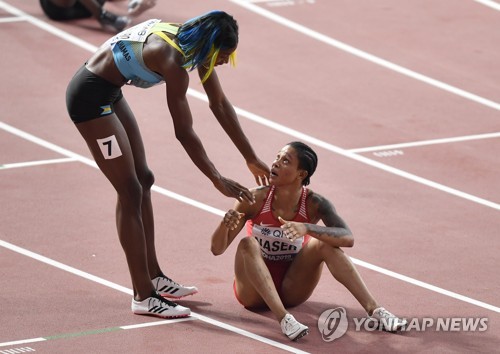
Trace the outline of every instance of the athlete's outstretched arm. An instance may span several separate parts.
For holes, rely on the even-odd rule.
[[[221,86],[215,70],[214,70],[204,84],[204,88],[209,100],[209,106],[219,123],[245,159],[248,167],[254,176],[258,185],[268,185],[268,179],[270,172],[269,167],[258,158],[242,129],[234,108],[225,95]],[[203,77],[207,69],[201,66],[198,71],[201,79]]]
[[[221,175],[209,158],[201,141],[193,128],[193,121],[191,112],[186,95],[189,84],[189,75],[179,61],[183,59],[167,44],[160,42],[161,44],[151,44],[151,48],[144,52],[144,59],[149,68],[161,74],[166,82],[166,94],[168,107],[174,124],[175,136],[198,169],[209,178],[217,189],[226,196],[253,203],[253,195],[248,189],[236,182]]]

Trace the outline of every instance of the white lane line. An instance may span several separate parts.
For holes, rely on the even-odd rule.
[[[72,157],[66,157],[68,158],[64,158],[45,160],[34,161],[22,162],[16,163],[0,164],[0,170],[3,169],[19,168],[24,167],[28,167],[41,165],[52,164],[71,162],[76,161],[76,159]]]
[[[183,318],[156,321],[137,324],[95,329],[73,333],[64,333],[43,337],[25,339],[7,342],[0,342],[0,347],[11,346],[22,344],[26,344],[59,339],[82,337],[90,335],[107,333],[122,330],[131,330],[154,326],[167,325],[182,322],[197,320],[195,317],[189,317]],[[10,350],[0,351],[0,353],[20,353],[25,351],[20,351],[16,348]]]
[[[363,51],[337,40],[310,29],[302,25],[287,19],[270,11],[248,2],[240,0],[228,0],[255,13],[282,25],[290,29],[298,32],[324,43],[353,55],[411,78],[428,84],[432,86],[475,102],[500,111],[500,103],[495,102],[432,78],[393,63],[389,61]]]
[[[500,307],[495,306],[433,285],[392,271],[369,263],[352,257],[350,257],[354,264],[402,281],[446,296],[479,307],[498,313],[500,313]],[[38,254],[0,239],[0,246],[28,257],[78,276],[122,292],[131,296],[133,295],[133,291],[120,285],[99,277]],[[257,340],[275,346],[276,342],[221,322],[196,313],[191,314],[203,321],[207,322],[219,327],[225,328],[231,331]]]
[[[252,121],[283,133],[303,140],[309,143],[346,157],[353,159],[368,165],[385,171],[427,186],[488,207],[495,209],[500,210],[500,205],[491,201],[477,197],[441,184],[409,173],[367,158],[348,151],[282,125],[239,108],[235,106],[237,114]],[[12,8],[16,15],[25,15],[30,23],[43,29],[50,29],[49,32],[80,47],[93,51],[98,48],[83,41],[44,22],[25,14],[18,9]],[[188,94],[201,100],[208,102],[207,96],[201,92],[188,88]],[[4,2],[0,0],[0,8]]]
[[[500,205],[467,194],[438,184],[404,172],[352,153],[348,151],[322,141],[304,134],[241,109],[235,107],[237,113],[245,117],[250,120],[287,134],[301,139],[336,153],[359,161],[364,163],[387,171],[415,181],[420,183],[427,181],[426,185],[430,186],[461,197],[500,210]],[[68,156],[67,154],[74,156],[80,161],[96,168],[95,162],[91,160],[36,137],[0,122],[0,128],[10,131],[14,134],[19,133],[18,135],[46,147],[55,151],[61,151],[61,154]],[[206,95],[189,88],[188,93],[197,98],[207,101]],[[223,215],[223,211],[207,206],[206,210],[218,215]],[[174,199],[179,195],[169,191]],[[157,191],[167,191],[158,186]],[[416,280],[416,282],[411,284],[417,285],[421,281]],[[198,208],[196,200],[192,205]],[[373,270],[378,269],[377,265],[372,267]],[[4,1],[0,0],[0,8]],[[352,259],[357,265],[358,260]],[[183,198],[177,200],[185,202]],[[188,202],[194,200],[187,198]],[[458,294],[457,298],[463,296]],[[487,304],[485,305],[491,307],[492,305]],[[471,298],[464,297],[466,300]],[[473,302],[478,300],[471,299]],[[36,25],[37,20],[33,23]],[[78,40],[73,43],[78,43]],[[57,33],[57,31],[51,33]],[[363,264],[358,265],[365,266]]]
[[[328,143],[285,126],[262,117],[237,107],[234,107],[237,114],[259,124],[278,131],[311,144],[362,163],[418,183],[467,200],[498,210],[500,210],[500,204],[475,196],[427,179],[418,176],[357,154]],[[189,89],[191,95],[208,102],[208,98],[205,94]]]
[[[62,155],[74,160],[95,168],[99,169],[95,161],[83,156],[49,142],[0,121],[0,128],[12,134]],[[220,211],[208,205],[181,195],[158,186],[154,185],[151,189],[161,194],[184,203],[215,214],[220,216],[224,214]]]
[[[496,10],[500,11],[500,4],[494,1],[488,0],[472,0],[478,3],[482,4]]]
[[[122,292],[131,296],[133,296],[133,290],[102,278],[80,270],[49,258],[7,242],[0,239],[0,246],[23,255],[78,276]],[[292,347],[255,334],[236,327],[196,313],[192,312],[192,316],[200,320],[213,325],[260,342],[294,353],[308,353]],[[30,340],[11,342],[7,342],[16,344],[27,343],[30,341],[40,341],[45,339],[35,338]]]
[[[353,263],[358,265],[412,284],[465,302],[497,312],[500,312],[500,308],[435,286],[397,273],[371,264],[351,257]],[[95,168],[98,168],[94,161],[91,160],[51,143],[45,141],[32,135],[10,126],[0,121],[0,128],[34,143],[54,151],[57,151],[63,155],[69,155],[76,160]],[[213,207],[178,194],[158,186],[154,185],[152,189],[161,194],[205,211],[221,216],[226,212]],[[123,288],[117,289],[123,292],[131,292],[131,290]],[[5,241],[0,240],[0,244],[7,248]],[[90,279],[101,284],[100,278]],[[113,287],[110,282],[105,281],[104,285]],[[72,272],[70,268],[66,269],[64,265],[59,268]],[[18,251],[21,248],[15,248],[16,252],[23,253]],[[77,275],[83,276],[79,272]],[[37,259],[43,261],[42,259]]]
[[[500,307],[495,306],[481,301],[476,300],[466,296],[447,290],[425,282],[420,281],[415,279],[374,265],[354,258],[350,257],[355,264],[394,278],[431,291],[456,299],[470,304],[490,310],[497,313],[500,313]]]
[[[500,138],[500,132],[494,132],[496,133],[491,133],[448,138],[435,139],[422,141],[403,143],[396,144],[375,146],[369,147],[349,149],[347,151],[355,153],[372,152],[370,151],[388,150],[405,148],[412,147],[431,145],[449,143],[460,142],[474,140],[478,140],[496,138]]]
[[[13,15],[17,16],[30,23],[52,34],[65,40],[91,52],[97,51],[97,47],[88,43],[53,26],[22,11],[0,0],[0,8],[2,8]]]
[[[17,17],[0,18],[0,23],[6,23],[19,22],[24,21],[27,19],[24,17],[15,16]]]
[[[358,265],[412,284],[459,300],[497,312],[500,312],[500,308],[435,286],[394,272],[351,257],[353,263]],[[9,126],[0,121],[0,128],[10,132],[16,135],[52,150],[57,151],[64,155],[69,154],[77,160],[92,167],[97,168],[97,165],[91,160],[45,141],[30,134],[23,132],[16,128]],[[152,189],[161,194],[208,212],[221,216],[226,212],[170,191],[158,186],[154,185]],[[6,242],[0,240],[1,245]],[[99,278],[93,281],[100,282]],[[124,292],[126,292],[122,289],[116,289]],[[102,285],[111,286],[106,283]]]
[[[36,338],[34,338],[21,340],[6,342],[0,343],[0,346],[12,346],[16,345],[33,343],[38,342],[46,341],[47,339],[40,337]]]

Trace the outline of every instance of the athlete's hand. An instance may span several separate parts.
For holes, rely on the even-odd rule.
[[[237,227],[241,220],[245,215],[244,213],[240,213],[232,209],[231,209],[226,212],[226,213],[223,219],[224,224],[229,230],[233,230]]]
[[[255,203],[254,197],[252,193],[248,189],[236,182],[230,179],[221,176],[215,183],[214,181],[214,186],[223,194],[228,197],[232,197],[236,199],[241,202],[246,202],[250,204]]]
[[[281,227],[284,231],[285,236],[292,242],[301,237],[307,234],[307,229],[305,225],[303,223],[299,222],[289,221],[285,220],[279,216],[278,218],[281,224],[282,224]]]
[[[247,165],[252,174],[254,175],[257,185],[261,186],[264,185],[269,185],[269,181],[268,180],[270,173],[270,168],[259,159],[257,158],[256,160],[252,161],[247,161]]]

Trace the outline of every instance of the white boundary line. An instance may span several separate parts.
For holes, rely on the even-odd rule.
[[[474,1],[481,4],[489,7],[496,10],[500,11],[500,4],[494,1],[488,0],[472,0]]]
[[[247,119],[280,132],[302,140],[308,143],[318,146],[335,153],[399,176],[427,186],[494,209],[500,210],[500,204],[481,198],[466,193],[438,183],[415,175],[368,158],[351,152],[302,133],[237,107],[234,107],[237,114]],[[0,8],[3,7],[8,11],[16,15],[25,17],[27,21],[69,42],[88,50],[92,52],[98,48],[82,40],[56,28],[21,11],[6,4],[0,0]],[[207,95],[189,88],[188,94],[203,101],[208,102]]]
[[[363,162],[378,168],[396,170],[384,165],[371,160],[360,157],[340,148],[326,143],[263,118],[259,117],[241,109],[237,109],[237,112],[249,119],[290,135],[301,138],[310,142],[314,142],[318,145],[337,153]],[[424,288],[497,312],[500,312],[500,308],[468,297],[445,290],[440,288],[370,264],[369,263],[352,258],[354,263]],[[17,9],[11,7],[0,1],[0,6],[8,11],[12,10],[20,16],[25,16],[27,21],[83,48],[93,51],[98,48],[55,28],[41,21],[26,15]],[[0,127],[6,130],[13,131],[18,131],[18,135],[34,142],[56,151],[64,155],[72,157],[79,161],[91,166],[96,167],[95,163],[91,160],[26,133],[0,122]],[[156,187],[156,191],[161,192],[168,192],[169,196],[197,207],[219,215],[223,215],[222,211],[184,197],[180,198],[178,194],[166,190],[160,187]],[[190,89],[189,93],[194,96],[206,100],[206,96],[196,91]],[[442,186],[444,191],[458,192],[458,196],[468,196],[467,194]],[[484,201],[479,203],[500,209],[498,205],[488,201]],[[408,178],[406,172],[400,171],[399,175]],[[482,199],[472,196],[473,201],[479,201]],[[436,188],[435,183],[431,181],[430,186]],[[0,241],[5,248],[4,241]],[[103,280],[106,284],[109,282]]]
[[[372,166],[441,190],[479,203],[500,210],[500,205],[452,189],[393,168],[377,162],[352,153],[348,151],[314,138],[251,113],[247,111],[235,107],[238,114],[252,121],[301,139],[336,153],[359,161]],[[0,128],[10,132],[66,156],[72,157],[79,161],[96,168],[98,168],[94,161],[36,137],[4,123],[0,122]],[[225,212],[157,186],[152,187],[156,192],[220,216]],[[48,31],[68,41],[84,48],[96,49],[96,47],[90,45],[84,41],[80,40],[65,32],[56,29]],[[12,9],[17,15],[26,17],[28,21],[39,27],[53,29],[53,27],[35,18],[28,16],[21,11],[7,5],[7,10]],[[189,88],[188,93],[198,99],[208,101],[206,95]],[[372,270],[379,269],[383,269],[373,265]],[[5,6],[4,2],[0,0],[0,7]],[[358,264],[364,266],[369,263]],[[38,26],[41,22],[42,26]]]
[[[2,18],[0,19],[0,23],[5,23],[18,22],[25,21],[26,19],[22,17],[16,16],[17,17]]]
[[[91,52],[97,51],[97,47],[86,42],[57,28],[22,11],[0,0],[0,8],[2,8],[13,15],[17,16],[26,21],[54,35],[78,46]]]
[[[373,63],[435,87],[491,108],[500,110],[500,103],[495,102],[432,78],[403,67],[381,58],[363,51],[310,29],[300,24],[287,19],[270,11],[248,2],[240,0],[228,0],[234,3],[268,19],[272,21],[324,43],[353,55]]]
[[[347,151],[355,153],[360,153],[365,152],[385,150],[398,149],[411,147],[431,145],[458,142],[474,140],[478,140],[494,138],[500,138],[500,132],[494,132],[496,133],[491,133],[475,135],[457,137],[436,139],[421,141],[404,143],[396,144],[375,146],[369,147],[349,149]]]
[[[130,289],[83,271],[25,249],[2,240],[0,240],[0,246],[39,261],[46,264],[60,269],[78,276],[132,296],[134,292]],[[294,353],[308,353],[303,351],[258,335],[239,328],[196,313],[192,313],[192,317],[198,318],[200,320],[235,333],[284,350]],[[29,341],[40,341],[44,339],[35,338],[34,339],[21,341],[9,342],[17,344],[26,343]]]
[[[6,342],[0,343],[0,346],[10,346],[24,344],[28,344],[37,342],[41,342],[46,341],[46,339],[41,337],[37,337],[39,338],[34,338],[21,340]]]
[[[12,134],[36,144],[58,153],[69,158],[95,168],[97,169],[98,167],[95,161],[49,142],[4,123],[0,121],[0,128]],[[193,206],[220,216],[225,215],[222,212],[210,206],[160,187],[154,185],[151,189],[157,192],[168,197]]]
[[[357,161],[375,168],[383,170],[390,173],[418,183],[441,191],[500,211],[500,204],[475,196],[427,179],[418,176],[382,163],[354,153],[323,141],[290,128],[242,109],[235,106],[234,108],[237,114],[249,120],[275,130],[316,146],[323,148],[337,154]],[[188,93],[193,96],[205,101],[209,101],[205,94],[189,89]]]
[[[450,291],[438,287],[377,266],[351,257],[351,259],[355,264],[392,277],[429,290],[484,308],[496,312],[500,312],[500,308]],[[32,135],[0,122],[0,128],[25,139],[52,150],[57,151],[64,155],[69,154],[75,159],[95,168],[98,166],[90,160],[60,147],[56,145],[45,141]],[[168,196],[181,202],[186,203],[200,209],[220,216],[225,215],[223,211],[172,192],[156,185],[151,189],[161,194]],[[99,277],[90,279],[107,286],[114,287],[106,283],[101,282]],[[19,247],[12,245],[12,250],[23,250]],[[0,245],[10,245],[0,239]],[[61,268],[81,276],[73,271]],[[124,292],[125,288],[117,289]]]
[[[5,169],[17,168],[35,166],[41,165],[52,164],[71,162],[76,161],[73,157],[68,157],[64,158],[47,160],[42,160],[25,162],[15,163],[11,163],[0,165],[0,170]]]

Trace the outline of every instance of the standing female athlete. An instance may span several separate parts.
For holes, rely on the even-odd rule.
[[[214,67],[233,61],[238,41],[238,26],[233,17],[222,11],[213,11],[180,24],[173,24],[154,19],[146,21],[118,34],[106,42],[77,72],[68,86],[66,99],[69,115],[86,142],[97,164],[117,192],[116,218],[119,238],[125,253],[131,277],[134,293],[131,310],[137,314],[148,314],[163,317],[177,317],[190,315],[190,310],[167,300],[162,296],[177,298],[193,294],[198,290],[194,287],[185,287],[166,277],[160,268],[155,251],[153,211],[151,201],[151,187],[154,182],[154,176],[147,164],[142,138],[135,117],[122,93],[121,87],[126,84],[144,88],[165,82],[167,103],[173,122],[176,137],[194,163],[222,194],[249,203],[253,202],[253,194],[240,184],[221,175],[209,159],[201,142],[194,130],[191,113],[186,95],[189,83],[188,71],[197,70],[209,100],[209,105],[215,117],[245,159],[258,184],[266,184],[270,170],[257,156],[241,128],[234,109],[222,90]]]
[[[317,157],[315,152],[308,146],[300,142],[292,142],[281,149],[272,165],[268,186],[252,189],[256,203],[251,204],[245,201],[237,201],[233,209],[227,212],[212,236],[211,249],[214,255],[220,255],[225,251],[246,223],[248,236],[240,240],[235,257],[235,272],[234,291],[239,303],[248,308],[257,308],[267,306],[280,322],[282,332],[292,340],[296,340],[308,333],[308,327],[298,322],[285,308],[301,304],[309,298],[319,281],[325,263],[332,275],[349,290],[373,319],[379,321],[386,331],[396,331],[406,324],[405,320],[400,319],[379,305],[370,293],[349,257],[339,247],[353,247],[354,241],[351,231],[329,200],[306,187],[317,166]],[[316,225],[320,220],[326,226]]]

